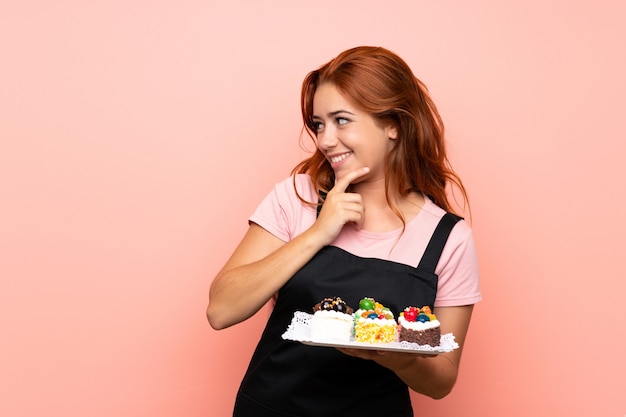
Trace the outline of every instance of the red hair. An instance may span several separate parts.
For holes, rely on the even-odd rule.
[[[392,52],[383,48],[363,46],[347,50],[320,68],[309,73],[303,81],[301,96],[301,108],[305,129],[315,142],[316,132],[313,117],[313,98],[318,87],[324,83],[332,84],[347,100],[360,109],[370,114],[382,125],[391,125],[397,128],[398,134],[395,145],[386,157],[385,170],[387,201],[404,222],[403,218],[390,202],[390,190],[403,197],[412,192],[424,193],[436,204],[447,211],[453,211],[445,188],[451,184],[460,190],[464,202],[468,203],[467,193],[458,175],[453,171],[446,155],[443,122],[424,84],[416,77],[405,61]],[[317,148],[312,156],[299,163],[293,170],[291,174],[304,173],[309,174],[316,189],[326,192],[334,186],[334,171],[322,153]]]

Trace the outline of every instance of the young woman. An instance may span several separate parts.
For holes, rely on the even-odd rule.
[[[481,299],[475,250],[471,230],[463,220],[453,214],[447,191],[454,186],[468,202],[465,189],[446,158],[442,121],[426,89],[400,57],[381,47],[358,47],[346,51],[308,75],[303,82],[301,104],[304,123],[316,145],[316,152],[297,166],[290,177],[276,185],[249,219],[249,230],[211,285],[207,315],[212,328],[223,329],[247,319],[272,299],[276,302],[236,398],[235,417],[349,415],[413,416],[408,387],[431,398],[442,398],[450,392],[456,380],[465,339],[474,304]],[[295,311],[310,311],[317,302],[328,296],[340,296],[355,308],[362,297],[372,297],[398,314],[404,307],[429,305],[438,316],[443,334],[452,332],[461,348],[445,354],[422,356],[411,353],[313,347],[281,339]]]

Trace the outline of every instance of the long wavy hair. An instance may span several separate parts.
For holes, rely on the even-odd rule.
[[[397,128],[398,134],[394,147],[385,158],[385,175],[386,195],[388,204],[405,225],[404,218],[390,198],[393,193],[404,197],[412,192],[423,193],[444,210],[454,212],[446,187],[456,187],[461,193],[463,202],[469,206],[467,193],[460,178],[453,170],[446,155],[443,122],[425,86],[414,74],[406,62],[394,53],[381,47],[362,46],[346,50],[329,62],[308,74],[303,81],[301,95],[301,110],[305,129],[315,143],[316,131],[313,119],[313,100],[318,86],[327,83],[333,85],[348,100],[358,108],[372,115],[382,126],[391,125]],[[334,172],[324,155],[317,149],[312,155],[293,168],[292,174],[308,173],[323,202],[323,197],[334,185]]]

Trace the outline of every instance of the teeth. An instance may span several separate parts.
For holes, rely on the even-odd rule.
[[[331,163],[337,163],[343,160],[348,157],[351,153],[351,152],[343,154],[330,158]]]

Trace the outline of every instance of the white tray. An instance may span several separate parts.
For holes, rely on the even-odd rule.
[[[434,355],[441,353],[450,352],[460,346],[455,342],[453,333],[444,334],[441,337],[440,345],[435,347],[406,342],[397,342],[373,344],[353,341],[345,342],[312,340],[310,334],[309,321],[312,315],[304,312],[295,312],[291,322],[286,331],[282,336],[283,339],[299,342],[307,345],[340,348],[365,349],[372,350],[401,352]]]

